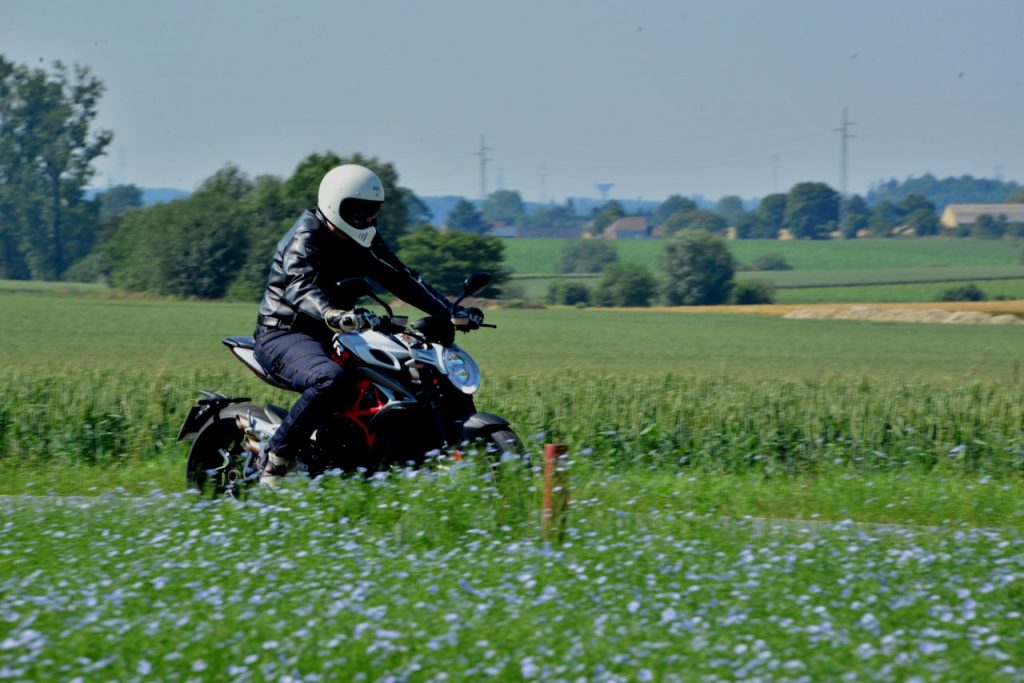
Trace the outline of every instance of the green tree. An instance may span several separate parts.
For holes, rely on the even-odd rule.
[[[115,233],[104,246],[108,261],[111,282],[114,286],[137,291],[151,291],[161,294],[212,299],[223,297],[245,259],[245,234],[250,218],[239,202],[225,195],[208,191],[195,193],[189,198],[130,212],[124,215]]]
[[[806,182],[795,185],[788,195],[785,216],[785,223],[797,239],[826,239],[838,220],[839,194],[825,183]]]
[[[604,269],[601,280],[594,294],[594,300],[597,305],[620,307],[644,307],[649,306],[657,291],[657,281],[645,265],[638,263],[612,263]]]
[[[599,210],[593,215],[593,235],[599,235],[608,227],[616,221],[626,216],[626,213],[623,207],[619,202],[613,200],[608,202]]]
[[[866,229],[869,225],[870,213],[864,200],[860,195],[855,194],[843,200],[843,207],[840,225],[840,231],[844,238],[851,239],[856,238],[860,230]]]
[[[775,285],[769,280],[757,279],[759,280],[743,280],[736,282],[732,293],[733,303],[740,305],[744,305],[767,304],[774,303],[775,297]]]
[[[726,303],[730,297],[736,265],[735,260],[723,238],[702,230],[683,230],[674,236],[666,243],[660,258],[661,266],[666,275],[665,286],[666,299],[670,305],[708,305]]]
[[[519,224],[526,215],[525,206],[519,192],[512,190],[497,190],[486,197],[481,208],[481,215],[485,221],[500,221],[511,225]]]
[[[967,284],[950,288],[939,293],[936,297],[935,301],[986,301],[989,296],[974,283]]]
[[[282,236],[288,231],[299,215],[291,206],[286,205],[283,196],[283,180],[274,175],[261,175],[250,181],[251,190],[239,200],[248,217],[246,258],[230,288],[228,294],[231,298],[243,300],[259,300],[266,286],[273,255]]]
[[[736,236],[740,239],[771,239],[777,236],[769,231],[766,226],[754,212],[749,212],[742,217],[734,226],[736,230]]]
[[[711,233],[716,234],[724,232],[728,227],[728,223],[725,218],[713,211],[703,210],[699,210],[688,213],[687,229],[704,230]]]
[[[498,238],[453,230],[443,233],[429,225],[424,225],[399,239],[399,255],[409,267],[421,273],[429,283],[449,296],[461,295],[463,279],[471,272],[482,271],[493,273],[494,278],[482,295],[488,297],[499,297],[500,285],[508,278],[503,263],[505,244]]]
[[[939,179],[930,174],[916,178],[910,177],[902,181],[892,180],[876,182],[867,194],[867,203],[872,206],[885,200],[898,204],[910,194],[921,194],[937,207],[943,207],[951,203],[967,204],[990,203],[1002,203],[1021,188],[1017,183],[981,178],[975,178],[969,175]]]
[[[720,198],[716,206],[716,211],[720,216],[726,220],[729,226],[736,226],[738,223],[747,213],[742,200],[739,196],[733,195],[727,195]]]
[[[714,233],[723,232],[728,226],[726,220],[716,213],[708,210],[697,209],[695,210],[679,212],[669,217],[663,225],[667,234],[671,235],[683,230],[691,229],[704,230]]]
[[[935,213],[937,207],[923,195],[914,193],[908,195],[902,200],[898,204],[899,209],[905,217],[916,211],[923,209]]]
[[[658,206],[652,217],[652,225],[661,225],[672,215],[678,213],[684,213],[695,210],[699,207],[693,200],[674,193]]]
[[[522,222],[522,226],[536,228],[563,228],[575,226],[580,223],[580,217],[576,215],[574,203],[570,197],[563,205],[553,205],[538,207],[529,213]]]
[[[488,228],[480,213],[470,201],[461,198],[449,214],[446,220],[447,227],[454,230],[472,233],[480,235],[485,233]]]
[[[216,194],[234,200],[240,200],[252,192],[254,188],[253,181],[236,165],[229,163],[202,182],[197,192],[201,193]]]
[[[564,273],[599,273],[608,265],[618,260],[618,252],[614,245],[607,241],[599,239],[582,239],[567,242],[562,249],[557,272]]]
[[[900,225],[903,220],[903,215],[898,206],[887,200],[884,200],[871,207],[869,221],[869,230],[875,235],[881,237],[887,237],[892,235],[892,229]]]
[[[927,208],[918,208],[907,215],[905,219],[906,225],[913,229],[915,235],[920,236],[928,236],[937,234],[940,229],[940,225],[934,211]]]
[[[976,237],[982,239],[1002,239],[1008,230],[1008,222],[1006,216],[1002,215],[995,217],[985,214],[978,216],[971,232]]]
[[[590,290],[581,282],[563,279],[552,282],[549,287],[546,299],[547,303],[564,305],[585,306],[590,304],[591,296]]]
[[[768,195],[761,199],[754,213],[763,224],[767,235],[774,239],[785,225],[785,217],[788,200],[787,194],[775,193]]]
[[[760,255],[752,260],[745,269],[752,271],[788,271],[794,269],[782,255],[771,253]]]
[[[60,62],[54,62],[51,72],[17,65],[0,56],[0,277],[60,278],[71,263],[85,255],[93,245],[97,215],[96,206],[84,199],[84,188],[95,173],[91,163],[103,153],[112,138],[110,131],[94,130],[93,124],[104,85],[85,67],[77,65],[69,69]]]
[[[1007,203],[1024,203],[1024,188],[1020,188],[1015,192],[1007,199]]]
[[[131,184],[113,186],[96,196],[96,200],[99,206],[98,218],[102,221],[118,216],[131,209],[142,207],[143,203],[142,199],[143,193],[140,187]]]

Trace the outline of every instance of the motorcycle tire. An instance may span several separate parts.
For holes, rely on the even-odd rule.
[[[245,466],[248,460],[248,453],[244,451],[242,444],[243,435],[233,418],[219,418],[211,421],[202,428],[196,437],[190,449],[186,469],[186,483],[189,489],[198,490],[203,497],[215,498],[224,495],[239,497],[246,484]]]
[[[503,456],[510,455],[514,455],[524,459],[528,458],[528,454],[519,437],[511,430],[505,429],[498,429],[482,434],[477,440],[483,442],[490,452],[492,448],[497,459],[500,460]]]

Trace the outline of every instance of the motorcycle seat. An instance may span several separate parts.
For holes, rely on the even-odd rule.
[[[222,340],[223,343],[230,348],[238,348],[252,350],[255,345],[255,339],[251,336],[232,336]]]

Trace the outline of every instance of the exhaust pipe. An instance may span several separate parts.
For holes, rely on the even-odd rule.
[[[260,452],[262,445],[260,438],[256,435],[253,429],[253,421],[252,416],[237,415],[236,418],[236,425],[243,434],[242,447],[246,450],[255,455]]]

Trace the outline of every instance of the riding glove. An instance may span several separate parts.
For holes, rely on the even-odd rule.
[[[341,309],[329,309],[325,312],[324,317],[327,326],[335,331],[344,333],[372,329],[380,322],[379,317],[372,312],[362,308],[345,311]]]
[[[458,306],[453,313],[453,319],[457,327],[465,327],[471,329],[478,329],[484,323],[484,314],[482,310],[476,307],[466,307]]]

